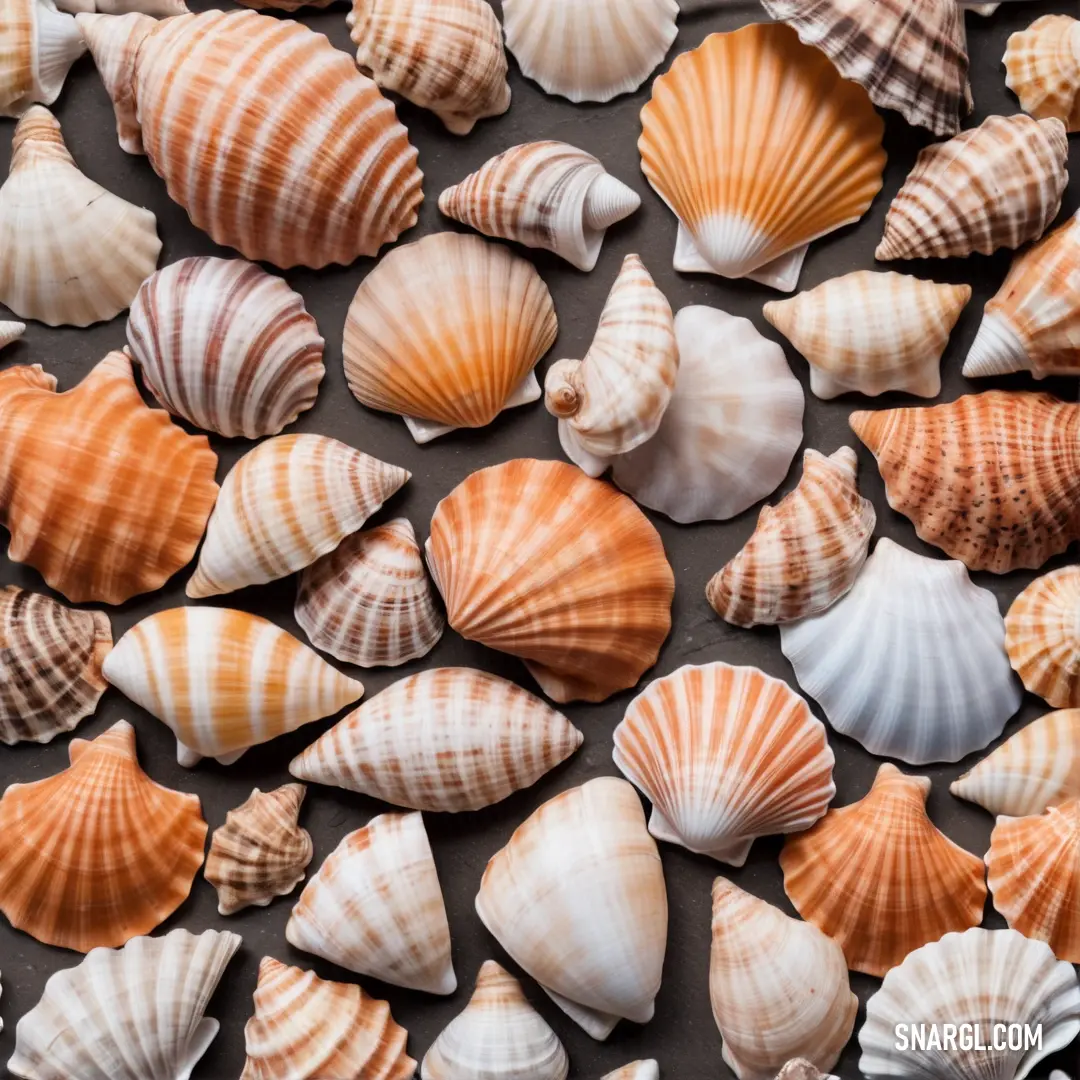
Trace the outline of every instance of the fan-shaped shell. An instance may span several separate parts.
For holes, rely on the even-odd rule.
[[[632,701],[614,734],[614,762],[654,805],[648,829],[654,837],[738,866],[743,865],[756,836],[806,829],[823,815],[835,793],[832,775],[834,760],[823,724],[812,716],[806,703],[783,683],[754,668],[712,663],[701,667],[688,665],[652,683]]]
[[[11,344],[23,336],[26,330],[26,324],[15,321],[0,321],[0,348],[4,348]]]
[[[861,218],[880,189],[886,157],[881,145],[884,126],[863,89],[843,80],[822,52],[799,43],[796,33],[783,25],[760,23],[730,33],[710,35],[700,47],[677,57],[669,72],[654,81],[652,98],[642,111],[643,132],[638,144],[646,178],[680,220],[674,267],[678,270],[715,273],[731,278],[748,277],[790,292],[796,285],[809,242]]]
[[[126,337],[148,387],[163,407],[202,428],[229,437],[275,435],[313,405],[325,371],[322,360],[324,342],[313,319],[305,310],[303,298],[280,279],[245,261],[193,256],[158,271],[142,284],[131,308]]]
[[[18,116],[35,102],[50,106],[57,98],[72,64],[87,48],[71,15],[61,14],[49,0],[5,0],[3,21],[0,25],[0,116]]]
[[[497,676],[466,668],[441,668],[414,674],[391,685],[330,729],[290,764],[290,772],[299,779],[338,786],[411,809],[454,812],[482,809],[535,782],[578,749],[583,735],[563,716],[534,695]]]
[[[1007,70],[1006,85],[1018,96],[1022,109],[1040,119],[1055,118],[1063,122],[1069,132],[1080,131],[1080,21],[1067,15],[1042,15],[1025,30],[1009,36],[1003,63]]]
[[[1010,607],[1005,619],[1006,633],[1005,645],[1012,665],[1029,691],[1040,696],[1057,709],[1080,707],[1080,566],[1066,566],[1039,577],[1018,595]]]
[[[560,703],[575,700],[602,701],[616,691],[632,687],[655,661],[669,631],[674,582],[658,533],[634,504],[605,483],[587,478],[573,466],[558,462],[518,459],[473,473],[437,505],[427,545],[429,566],[446,603],[448,622],[461,636],[521,657],[546,694]]]
[[[545,802],[515,831],[507,845],[488,862],[475,905],[483,923],[515,961],[539,982],[559,1007],[596,1039],[605,1039],[622,1017],[641,1024],[651,1019],[660,984],[667,937],[667,898],[659,853],[646,828],[638,796],[628,782],[601,776]]]
[[[214,756],[225,765],[237,760],[246,749],[333,713],[362,696],[364,686],[338,672],[311,650],[268,620],[237,610],[192,606],[161,611],[140,621],[123,635],[102,666],[105,678],[129,698],[168,725],[177,738],[179,763],[192,766],[203,756]]]
[[[56,394],[56,380],[37,365],[13,367],[0,372],[0,523],[11,532],[8,558],[34,566],[49,585],[74,602],[122,603],[137,594],[158,589],[193,556],[219,491],[214,480],[217,459],[204,436],[188,436],[162,411],[146,407],[135,384],[129,357],[112,351],[74,389]]]
[[[457,985],[450,954],[450,936],[441,888],[421,814],[382,814],[344,838],[306,885],[287,924],[286,937],[292,945],[351,970],[395,985],[437,994],[452,994]]]
[[[532,264],[504,247],[467,234],[438,233],[391,252],[361,284],[350,306],[345,326],[344,359],[346,378],[355,397],[367,407],[402,415],[417,442],[425,443],[455,429],[485,427],[504,409],[535,401],[541,392],[532,369],[555,341],[558,325],[551,296]]]
[[[98,946],[117,946],[156,927],[186,899],[202,859],[207,828],[197,796],[176,792],[153,782],[140,768],[135,753],[135,731],[122,720],[91,742],[76,738],[70,745],[71,766],[54,776],[28,784],[10,784],[0,800],[0,908],[13,925],[45,943],[85,952]]]

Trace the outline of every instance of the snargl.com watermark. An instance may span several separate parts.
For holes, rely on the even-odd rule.
[[[900,1053],[934,1051],[945,1052],[1020,1052],[1042,1048],[1042,1025],[1030,1025],[1014,1023],[902,1024],[894,1026],[895,1050]]]

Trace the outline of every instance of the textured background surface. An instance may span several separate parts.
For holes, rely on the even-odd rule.
[[[546,96],[510,63],[514,102],[508,115],[481,123],[466,140],[449,136],[435,118],[405,103],[399,112],[420,152],[427,199],[409,241],[445,227],[436,207],[437,193],[510,145],[540,138],[559,138],[593,152],[645,199],[640,214],[610,231],[598,268],[586,277],[552,256],[530,252],[553,294],[560,322],[559,340],[541,368],[560,356],[583,356],[622,257],[638,251],[676,310],[691,303],[710,304],[751,319],[767,336],[780,339],[761,317],[761,304],[776,294],[752,283],[676,275],[670,266],[677,224],[640,174],[636,143],[647,87],[606,106],[578,106]],[[654,1021],[642,1028],[623,1022],[605,1045],[593,1042],[525,979],[527,993],[566,1043],[574,1077],[594,1078],[636,1057],[656,1057],[667,1080],[728,1077],[707,993],[711,880],[718,872],[790,911],[783,892],[778,839],[756,842],[746,866],[736,872],[673,846],[662,850],[671,907],[669,950]],[[505,414],[487,430],[457,433],[423,447],[414,444],[400,418],[367,412],[348,393],[341,366],[341,337],[347,306],[373,262],[363,259],[350,268],[287,273],[327,338],[327,374],[317,403],[291,430],[328,434],[411,470],[414,478],[375,520],[407,514],[423,540],[436,502],[472,471],[516,456],[561,457],[554,421],[539,404]],[[600,774],[612,774],[611,733],[632,695],[628,691],[599,706],[569,706],[565,711],[587,738],[577,756],[533,787],[480,814],[426,817],[449,913],[459,991],[445,1000],[365,982],[366,990],[388,998],[417,1059],[467,1000],[479,965],[487,958],[507,959],[474,915],[473,901],[486,862],[534,807],[560,791]],[[718,621],[704,600],[704,583],[750,536],[757,507],[735,520],[682,528],[652,514],[678,580],[673,631],[652,674],[667,674],[683,664],[719,660],[756,666],[795,685],[775,629],[741,630]],[[76,65],[56,110],[70,148],[82,170],[112,191],[155,210],[164,242],[163,264],[192,254],[222,254],[171,201],[145,158],[128,157],[117,147],[111,106],[88,56]],[[226,919],[217,914],[215,892],[199,874],[190,899],[163,927],[235,929],[245,939],[209,1010],[223,1028],[194,1077],[237,1078],[244,1063],[243,1035],[259,960],[265,953],[347,981],[354,977],[290,947],[283,936],[293,897]],[[156,781],[200,795],[211,829],[258,784],[265,790],[286,781],[288,760],[331,724],[323,721],[250,752],[231,768],[204,761],[194,772],[179,768],[168,729],[111,690],[76,734],[91,737],[122,717],[137,725],[140,760]],[[886,139],[889,161],[884,190],[862,222],[813,245],[801,281],[803,289],[855,269],[871,268],[887,207],[929,136],[889,113]],[[977,120],[1018,111],[1000,66],[1007,36],[1039,14],[1075,8],[1075,1],[1008,3],[990,20],[968,15]],[[0,965],[3,977],[1,1060],[11,1056],[16,1021],[38,1001],[48,975],[77,962],[77,955],[43,946],[0,921]],[[40,363],[69,389],[109,350],[125,344],[124,316],[88,330],[31,327],[23,341],[3,353],[0,363]],[[1011,255],[899,267],[925,277],[972,284],[975,293],[944,357],[944,401],[972,389],[959,372],[985,303],[1003,280]],[[344,835],[387,807],[359,796],[312,787],[301,819],[315,839],[314,870]],[[981,755],[956,765],[931,768],[930,813],[951,838],[980,856],[987,849],[992,818],[948,794],[947,784]],[[534,688],[522,665],[449,633],[427,658],[398,669],[360,673],[370,696],[400,676],[430,666],[462,664],[486,668]],[[806,363],[789,348],[791,367],[808,390],[804,444],[828,453],[853,440],[845,419],[866,402],[852,396],[826,403],[809,396]],[[69,735],[47,746],[0,748],[2,784],[37,780],[65,767]],[[836,757],[837,804],[849,803],[866,793],[878,763],[852,741],[830,734]],[[941,555],[918,541],[909,522],[890,511],[870,455],[860,448],[862,490],[878,508],[878,532],[925,554]],[[762,16],[756,5],[685,17],[667,63],[713,31],[731,29]],[[294,580],[234,593],[227,602],[272,618],[293,633]],[[183,602],[184,571],[166,589],[110,612],[116,638],[140,618]],[[345,8],[337,3],[326,12],[301,12],[303,20],[348,50]],[[974,575],[1005,607],[1034,575],[1022,572],[1003,579]],[[43,590],[37,573],[2,559],[1,580]],[[211,438],[220,456],[219,481],[249,443]],[[1080,154],[1073,140],[1074,172],[1062,218],[1080,204]],[[1047,709],[1029,696],[1007,734]],[[845,1079],[857,1077],[858,1047],[850,1045],[837,1069]],[[12,122],[0,127],[0,169],[6,172]],[[851,982],[863,1003],[879,982],[856,974]],[[1075,400],[1076,380],[1059,380],[1046,388]],[[1077,1053],[1068,1050],[1054,1063],[1070,1069]],[[887,395],[879,405],[913,403],[902,395]],[[1032,380],[1016,375],[1000,385],[1026,387]],[[783,490],[800,476],[797,459]],[[986,925],[1004,925],[991,911]]]

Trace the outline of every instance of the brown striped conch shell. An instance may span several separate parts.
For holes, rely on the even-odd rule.
[[[439,995],[453,994],[457,984],[450,956],[450,936],[441,888],[421,813],[377,815],[366,826],[347,835],[306,885],[289,919],[285,934],[290,944],[353,971],[395,985]]]
[[[56,775],[29,784],[11,783],[0,802],[0,908],[14,926],[44,943],[84,952],[99,946],[117,946],[160,925],[187,898],[201,863],[207,826],[201,815],[199,797],[174,791],[155,783],[141,770],[136,757],[134,728],[122,720],[90,742],[77,738],[70,743],[71,766]]]
[[[602,475],[615,457],[625,454],[649,440],[657,431],[674,392],[679,363],[672,308],[637,255],[628,255],[608,296],[593,341],[584,360],[559,360],[548,369],[545,381],[545,406],[558,419],[559,439],[565,453],[592,478]]]
[[[882,148],[884,125],[863,88],[843,80],[822,52],[801,44],[791,28],[760,22],[730,33],[710,35],[700,47],[677,57],[669,72],[654,80],[652,98],[641,113],[643,132],[638,144],[646,178],[680,221],[674,263],[678,271],[712,273],[731,278],[747,277],[787,292],[795,289],[809,243],[862,217],[881,188],[886,156]]]
[[[298,820],[306,789],[303,785],[290,783],[269,792],[262,792],[257,786],[246,801],[226,815],[226,823],[213,833],[204,875],[218,892],[218,913],[228,916],[252,905],[267,906],[275,897],[288,895],[302,879],[313,854],[312,840],[307,831],[299,827]]]
[[[1037,578],[1015,598],[1006,616],[1006,648],[1011,664],[1029,691],[1041,697],[1058,710],[1080,707],[1080,566],[1066,566]]]
[[[13,367],[0,372],[0,522],[11,534],[7,557],[34,567],[49,585],[73,602],[122,603],[133,596],[158,589],[193,557],[218,492],[214,478],[217,460],[205,437],[185,434],[163,411],[146,407],[136,386],[128,356],[112,351],[73,389],[57,394],[56,379],[36,365]]]
[[[857,493],[857,455],[846,446],[827,457],[810,448],[804,452],[803,475],[797,487],[774,506],[763,506],[755,531],[739,553],[710,580],[705,592],[710,605],[725,620],[738,626],[775,625],[823,612],[851,589],[865,561],[877,517],[871,502]]]
[[[563,142],[544,141],[518,145],[489,160],[479,170],[440,194],[439,209],[445,215],[489,236],[516,241],[529,247],[551,251],[586,273],[596,266],[607,228],[635,213],[641,202],[640,195],[605,170],[599,159]]]
[[[474,472],[437,505],[426,547],[429,566],[445,602],[449,625],[465,638],[522,658],[545,693],[560,704],[575,700],[602,701],[619,690],[631,688],[654,663],[670,629],[674,578],[657,531],[629,499],[570,465],[560,462],[519,459]]]
[[[989,391],[937,406],[853,413],[848,420],[853,431],[873,453],[885,483],[889,505],[912,520],[919,538],[963,562],[969,569],[1005,573],[1018,568],[1037,569],[1080,537],[1080,407],[1040,393]]]
[[[344,538],[355,532],[411,477],[408,471],[381,461],[332,438],[315,434],[277,435],[247,452],[226,476],[208,525],[198,564],[185,589],[190,598],[204,598],[279,579],[308,566],[335,549]]]
[[[832,1068],[853,1031],[859,1001],[850,989],[847,966],[841,947],[814,926],[791,917],[719,876],[712,886],[712,936],[709,985],[713,1015],[723,1040],[723,1059],[740,1080],[772,1080],[776,1073],[793,1055],[804,1057],[823,1068]]]
[[[654,837],[737,866],[744,865],[755,837],[805,830],[824,815],[836,791],[832,776],[834,761],[823,724],[812,715],[805,701],[781,682],[752,667],[737,667],[718,662],[700,666],[687,665],[652,683],[631,702],[621,723],[615,728],[613,758],[619,770],[654,803],[648,829]]]
[[[638,795],[627,781],[601,776],[545,802],[514,832],[507,845],[490,859],[476,899],[476,910],[486,927],[517,964],[539,982],[555,1003],[595,1039],[605,1040],[621,1018],[644,1024],[651,1019],[660,985],[667,938],[667,896],[659,853],[647,830]]]
[[[285,965],[268,956],[261,960],[254,998],[255,1012],[244,1028],[247,1059],[240,1080],[321,1080],[332,1077],[353,1078],[357,1080],[412,1080],[417,1062],[406,1054],[407,1031],[394,1021],[388,1003],[368,996],[359,985],[323,980],[312,972]]]
[[[4,0],[3,18],[0,22],[0,116],[18,117],[36,102],[49,106],[58,98],[70,68],[87,48],[71,15],[62,14],[50,0]]]
[[[660,1080],[659,1064],[653,1059],[646,1059],[633,1062],[606,1074],[601,1080]]]
[[[809,831],[787,838],[781,856],[785,892],[801,915],[842,945],[850,969],[879,976],[901,962],[910,951],[951,931],[978,925],[982,920],[986,892],[982,860],[957,846],[935,827],[924,808],[932,784],[927,777],[907,776],[887,762],[880,767],[870,793],[855,803],[831,811]]]
[[[442,637],[446,622],[435,602],[412,526],[407,519],[401,518],[345,538],[336,549],[302,570],[294,612],[297,621],[314,646],[342,661],[366,667],[395,666],[426,655]]]
[[[81,327],[112,318],[131,304],[142,281],[154,271],[161,248],[155,215],[112,194],[80,172],[66,147],[57,120],[43,106],[34,106],[26,112],[15,129],[9,175],[0,189],[0,244],[5,256],[0,262],[0,301],[22,318],[36,319],[51,326],[68,325]]]
[[[123,635],[103,664],[105,678],[126,696],[166,724],[177,737],[179,763],[192,767],[204,756],[216,757],[223,765],[233,763],[249,748],[333,713],[362,697],[363,686],[335,670],[306,646],[268,620],[240,611],[213,607],[191,606],[158,612],[140,621]]]
[[[480,969],[473,994],[467,1006],[439,1035],[423,1059],[420,1080],[567,1080],[570,1060],[557,1035],[527,1000],[518,981],[496,962],[488,959]]]
[[[384,90],[398,93],[415,105],[433,111],[453,135],[468,135],[478,120],[506,113],[512,101],[500,24],[487,0],[354,0],[347,20],[357,52],[357,65]]]
[[[787,300],[767,302],[762,312],[767,321],[782,333],[809,362],[811,391],[825,401],[851,391],[873,396],[896,389],[922,397],[935,398],[941,391],[940,362],[952,331],[971,296],[971,286],[936,283],[901,274],[859,271],[829,281]]]
[[[0,349],[4,348],[21,338],[26,330],[26,324],[16,321],[0,321]]]
[[[201,428],[229,437],[275,435],[313,405],[325,371],[322,360],[324,342],[313,319],[305,310],[303,298],[280,279],[245,261],[193,256],[159,270],[143,283],[132,305],[127,327],[128,343],[148,388],[165,408]]]
[[[422,444],[459,428],[479,428],[490,424],[501,411],[537,400],[542,395],[533,368],[555,341],[558,324],[550,293],[532,264],[509,250],[475,236],[443,232],[390,252],[361,283],[347,314],[343,349],[345,372],[352,393],[366,407],[402,415],[414,439]]]
[[[533,695],[500,677],[468,668],[439,668],[411,675],[389,686],[333,727],[290,763],[290,773],[300,779],[337,786],[415,810],[456,812],[481,809],[531,785],[577,750],[583,737],[564,716]]]
[[[245,258],[286,268],[301,265],[318,269],[330,263],[350,264],[360,255],[372,256],[415,223],[422,192],[416,152],[388,99],[322,36],[299,24],[246,11],[209,11],[156,22],[142,16],[78,15],[77,20],[116,109],[121,146],[131,154],[145,152],[173,198],[216,243],[236,248]],[[228,140],[213,140],[212,133],[228,130]]]
[[[1042,15],[1025,30],[1009,36],[1003,63],[1007,70],[1006,85],[1017,95],[1023,110],[1039,119],[1055,118],[1063,122],[1069,132],[1080,131],[1080,21],[1067,15]]]

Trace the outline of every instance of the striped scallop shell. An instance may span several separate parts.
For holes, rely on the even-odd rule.
[[[660,1080],[660,1076],[658,1063],[653,1059],[646,1059],[630,1063],[605,1075],[601,1080]]]
[[[813,716],[805,702],[784,683],[750,667],[735,667],[719,662],[701,666],[686,666],[652,683],[631,702],[614,735],[614,764],[654,803],[648,831],[655,837],[737,866],[744,865],[755,837],[807,829],[825,813],[836,791],[832,776],[834,761],[823,724]]]
[[[723,619],[738,626],[775,625],[823,612],[851,589],[865,561],[877,517],[871,502],[859,496],[857,484],[857,457],[853,449],[844,447],[827,457],[809,448],[804,453],[803,475],[798,486],[777,504],[762,508],[755,532],[737,555],[711,579],[705,591],[710,604]]]
[[[1040,119],[1055,118],[1063,122],[1069,132],[1080,131],[1080,21],[1067,15],[1042,15],[1025,30],[1009,36],[1003,62],[1007,70],[1006,85],[1017,95],[1024,111]]]
[[[348,20],[352,40],[357,46],[357,65],[385,90],[397,93],[416,105],[434,112],[452,134],[467,135],[478,120],[507,112],[511,98],[500,24],[487,0],[353,0]]]
[[[128,152],[145,152],[173,198],[216,243],[236,248],[245,258],[287,268],[298,265],[320,268],[330,263],[350,264],[360,255],[372,256],[415,223],[422,196],[417,154],[388,99],[322,36],[295,22],[244,11],[209,11],[156,22],[140,16],[79,15],[77,20],[116,108],[121,144]],[[229,139],[214,141],[211,133],[228,130]]]
[[[185,589],[190,598],[205,598],[272,581],[309,566],[363,526],[368,517],[407,482],[411,474],[328,437],[316,434],[282,435],[264,441],[241,457],[226,477],[209,522],[197,566]]]
[[[982,860],[959,847],[938,830],[927,815],[925,804],[932,784],[928,778],[903,775],[893,764],[882,764],[870,792],[858,802],[831,811],[808,832],[788,838],[781,855],[785,892],[801,915],[842,945],[850,969],[881,977],[913,950],[951,931],[978,925],[982,920],[986,892]]]
[[[1030,692],[1039,696],[1058,709],[1080,707],[1080,566],[1066,566],[1037,578],[1015,598],[1006,616],[1006,649],[1011,663]]]
[[[37,365],[12,367],[0,373],[0,523],[11,532],[8,558],[34,566],[49,585],[74,602],[122,603],[137,594],[156,590],[193,557],[218,492],[214,478],[217,460],[205,437],[187,435],[161,410],[147,408],[136,386],[128,356],[112,351],[73,389],[57,394],[56,380]]]
[[[345,837],[309,881],[292,912],[285,933],[290,944],[350,970],[398,986],[443,995],[453,994],[457,984],[450,955],[450,936],[441,888],[421,813],[381,815]]]
[[[269,956],[261,960],[254,998],[255,1012],[244,1028],[247,1059],[240,1080],[319,1080],[332,1077],[353,1078],[357,1080],[412,1080],[417,1062],[406,1054],[407,1031],[394,1021],[388,1003],[368,996],[359,985],[323,980],[312,972],[284,965]]]
[[[545,693],[560,704],[574,700],[602,701],[615,692],[632,687],[653,664],[670,630],[674,580],[657,531],[627,497],[571,466],[560,462],[519,459],[474,472],[437,505],[427,546],[428,562],[446,605],[449,625],[465,638],[521,657]]]
[[[58,774],[33,783],[9,785],[0,801],[0,908],[14,926],[44,943],[85,952],[99,946],[118,947],[134,936],[150,932],[180,906],[188,896],[202,860],[207,826],[201,815],[199,797],[170,790],[152,781],[141,769],[136,758],[134,727],[122,720],[90,742],[76,738],[69,746],[71,765]]]
[[[0,321],[0,348],[4,348],[21,338],[26,330],[26,324],[15,321]]]
[[[313,405],[325,371],[322,360],[324,342],[301,297],[282,280],[245,261],[195,257],[181,260],[155,273],[140,286],[127,323],[127,339],[149,389],[164,407],[199,427],[229,437],[275,435]]]
[[[347,314],[343,351],[346,378],[356,399],[370,408],[402,415],[416,441],[422,444],[458,428],[479,428],[491,423],[502,410],[537,400],[541,391],[532,369],[555,341],[558,326],[551,294],[531,263],[504,247],[473,236],[442,232],[390,252],[361,283]]]
[[[70,67],[87,48],[73,18],[59,12],[50,0],[5,0],[0,29],[0,115],[16,117],[36,102],[50,106],[59,96]]]
[[[228,765],[249,748],[333,713],[361,698],[363,685],[341,674],[296,639],[267,620],[238,610],[192,606],[161,611],[140,621],[123,635],[102,666],[106,679],[127,697],[168,725],[177,738],[179,763],[192,767],[203,756],[211,756]]]

